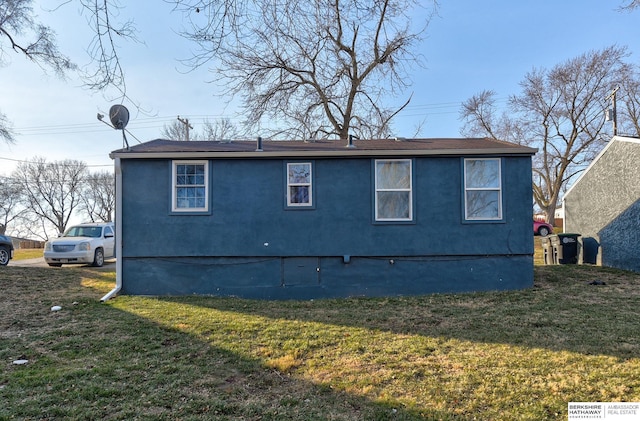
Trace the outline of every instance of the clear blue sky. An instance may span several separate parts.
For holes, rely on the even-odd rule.
[[[615,44],[629,47],[632,56],[628,59],[640,63],[640,10],[630,14],[616,11],[620,0],[441,0],[440,14],[431,22],[420,50],[427,66],[413,71],[412,103],[395,121],[397,136],[411,136],[419,121],[426,121],[421,134],[425,137],[458,137],[461,123],[458,119],[460,103],[484,89],[494,89],[505,104],[507,96],[519,93],[519,83],[527,72],[535,68],[548,68],[585,52]],[[99,112],[106,114],[110,106],[119,101],[104,95],[90,93],[75,76],[63,82],[19,56],[8,52],[9,64],[0,68],[0,109],[13,122],[17,141],[15,145],[0,144],[0,174],[8,175],[19,161],[41,156],[50,161],[69,159],[83,160],[95,170],[112,168],[109,152],[123,146],[120,133],[99,122],[95,116]],[[181,15],[170,12],[170,6],[163,2],[122,2],[129,5],[121,12],[135,21],[141,43],[121,43],[122,62],[127,76],[128,92],[148,113],[138,113],[130,106],[132,114],[128,129],[140,142],[158,138],[164,125],[172,122],[179,115],[190,119],[196,129],[207,118],[211,120],[223,116],[239,121],[235,108],[216,96],[216,87],[205,82],[211,78],[205,69],[186,74],[177,59],[187,58],[193,46],[176,35],[181,26]],[[48,12],[61,0],[42,0],[35,2],[40,19],[56,30],[61,49],[81,66],[89,62],[85,52],[91,35],[86,26],[87,16],[79,16],[77,4],[68,4],[53,12]],[[129,144],[138,143],[135,138],[128,136]]]

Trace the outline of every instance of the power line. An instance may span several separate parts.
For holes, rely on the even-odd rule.
[[[85,123],[76,123],[45,125],[35,126],[17,127],[13,129],[18,136],[48,136],[95,133],[105,133],[105,128],[98,125],[94,122],[87,122]],[[443,102],[416,104],[410,104],[405,108],[404,112],[398,115],[398,118],[425,117],[431,115],[437,115],[458,114],[463,101],[450,101]],[[157,129],[159,133],[166,126],[172,124],[175,120],[175,116],[155,116],[151,117],[138,118],[130,121],[127,127],[127,133],[135,138],[140,142],[133,134],[137,130],[150,130]],[[231,117],[221,114],[201,114],[199,115],[190,115],[190,123],[203,124],[208,121],[223,118],[239,122],[241,117]],[[506,104],[510,98],[507,97],[495,98],[495,103],[502,104]]]
[[[99,132],[103,132],[104,129],[92,122],[86,123],[75,123],[50,125],[19,127],[13,129],[20,134],[27,136],[34,135],[84,133]],[[419,104],[409,104],[405,109],[412,113],[403,116],[417,116],[423,114],[415,114],[419,111],[425,111],[425,114],[443,114],[454,113],[458,111],[445,111],[448,109],[459,109],[463,101],[451,101],[445,102]],[[138,118],[130,121],[127,127],[129,129],[162,129],[164,125],[170,124],[175,120],[175,116],[156,116],[152,117]],[[241,117],[231,117],[221,114],[204,114],[196,115],[190,114],[190,123],[194,122],[203,123],[207,121],[222,118],[239,121]],[[504,97],[495,99],[495,103],[506,103],[509,97]]]
[[[37,126],[15,127],[12,129],[20,136],[47,136],[77,134],[96,133],[105,133],[105,128],[102,127],[93,123],[75,123]],[[165,126],[170,124],[175,121],[175,117],[153,117],[134,120],[129,122],[127,128],[127,132],[133,136],[131,131],[140,130],[153,129],[162,130]],[[205,123],[206,121],[213,120],[217,118],[232,118],[220,115],[197,115],[190,118],[191,122]],[[239,120],[239,118],[234,118],[234,120]]]
[[[34,161],[24,160],[14,159],[12,158],[0,157],[0,160],[12,161],[13,162],[31,164],[39,163],[40,162]],[[97,167],[111,167],[114,165],[110,164],[93,164],[91,165],[85,164],[85,166],[90,168]],[[58,165],[65,166],[61,162],[57,162]],[[52,163],[54,162],[44,162],[45,164]]]
[[[87,128],[102,127],[92,122],[85,123],[74,123],[50,125],[34,126],[15,128],[16,130],[25,131],[51,130],[62,129]],[[175,120],[175,116],[157,116],[153,117],[139,118],[129,121],[128,127],[133,126],[137,126],[151,124],[155,126],[162,123],[170,123]],[[224,118],[235,119],[237,120],[238,118],[231,117],[220,114],[221,115],[190,115],[191,120],[198,119],[204,121],[210,119]]]

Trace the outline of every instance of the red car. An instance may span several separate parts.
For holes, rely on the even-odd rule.
[[[535,220],[533,222],[533,227],[534,235],[539,235],[544,237],[552,233],[553,233],[553,226],[543,221],[539,221]]]

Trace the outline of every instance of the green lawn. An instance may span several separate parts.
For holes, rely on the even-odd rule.
[[[97,300],[114,285],[114,272],[83,267],[43,268],[1,267],[0,275],[3,292],[0,303],[0,419],[323,420],[504,420],[566,420],[569,401],[640,401],[640,340],[637,327],[640,304],[639,275],[589,266],[535,266],[535,287],[525,291],[387,298],[272,302],[204,297],[165,298],[119,297],[102,305]],[[26,365],[13,365],[18,358],[30,360]],[[589,285],[594,280],[606,281],[606,285]],[[63,306],[60,312],[51,312],[52,305]]]

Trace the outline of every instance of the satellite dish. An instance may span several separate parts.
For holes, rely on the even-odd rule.
[[[124,130],[124,129],[128,123],[129,119],[129,111],[125,106],[118,104],[111,106],[109,113],[110,120],[112,124],[115,129]]]

